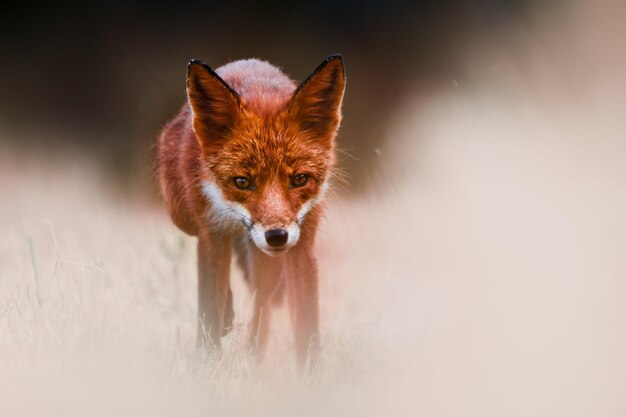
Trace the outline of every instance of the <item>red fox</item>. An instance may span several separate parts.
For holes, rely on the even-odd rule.
[[[254,59],[236,61],[214,70],[196,59],[189,62],[187,78],[187,102],[173,119],[164,127],[158,142],[157,163],[161,190],[171,219],[182,231],[197,238],[198,294],[198,345],[220,348],[220,338],[230,330],[234,317],[230,279],[231,257],[234,253],[255,293],[255,306],[248,339],[258,358],[262,358],[267,344],[272,307],[280,302],[285,291],[293,327],[297,364],[301,368],[314,359],[320,350],[317,264],[313,252],[314,241],[322,210],[322,203],[335,162],[335,137],[340,123],[345,81],[343,61],[339,55],[332,55],[325,60],[298,86],[277,68],[266,62]]]

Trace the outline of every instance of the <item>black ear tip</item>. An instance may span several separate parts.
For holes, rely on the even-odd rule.
[[[336,62],[341,68],[341,70],[345,72],[345,68],[342,56],[340,54],[336,53],[329,56],[328,56],[318,68],[320,69],[333,62]]]
[[[191,59],[188,64],[188,69],[190,69],[195,66],[199,66],[204,68],[210,71],[212,71],[211,67],[210,67],[202,61],[198,59]]]
[[[188,67],[192,67],[194,65],[205,65],[201,60],[197,59],[191,59],[188,64]]]
[[[191,73],[192,69],[197,68],[199,67],[212,74],[214,74],[214,72],[211,67],[210,67],[200,60],[198,59],[191,59],[188,64],[187,73],[188,77]]]
[[[195,79],[199,77],[204,78],[207,74],[218,81],[239,101],[239,96],[237,92],[230,87],[211,67],[207,65],[200,60],[196,59],[191,59],[188,64],[187,77],[187,88],[189,88],[191,78]]]
[[[337,53],[329,56],[324,60],[320,66],[325,66],[334,61],[337,61],[343,68],[343,60],[341,55]]]

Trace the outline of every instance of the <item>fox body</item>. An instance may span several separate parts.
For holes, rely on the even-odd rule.
[[[267,342],[272,307],[286,295],[294,329],[297,362],[302,366],[319,351],[318,272],[313,246],[322,208],[322,202],[335,161],[334,141],[341,117],[340,109],[345,85],[344,67],[340,56],[334,55],[327,59],[299,86],[269,63],[253,59],[232,62],[214,71],[195,59],[189,63],[187,79],[187,102],[163,130],[158,141],[157,163],[161,190],[171,219],[183,232],[198,237],[198,344],[219,347],[221,336],[229,330],[234,317],[230,284],[231,257],[234,253],[255,293],[254,314],[249,329],[249,341],[259,357],[263,356]]]

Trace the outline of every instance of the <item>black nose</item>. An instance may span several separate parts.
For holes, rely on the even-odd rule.
[[[267,242],[270,246],[277,247],[283,246],[287,242],[288,238],[288,233],[285,229],[279,228],[275,228],[265,232],[265,237]]]

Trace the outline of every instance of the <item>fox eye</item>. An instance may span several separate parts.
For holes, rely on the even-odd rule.
[[[248,178],[242,177],[235,177],[233,180],[234,185],[238,188],[242,190],[247,190],[251,188],[251,182]]]
[[[301,187],[305,185],[308,181],[308,176],[305,174],[301,174],[294,176],[291,181],[291,186],[294,187]]]

